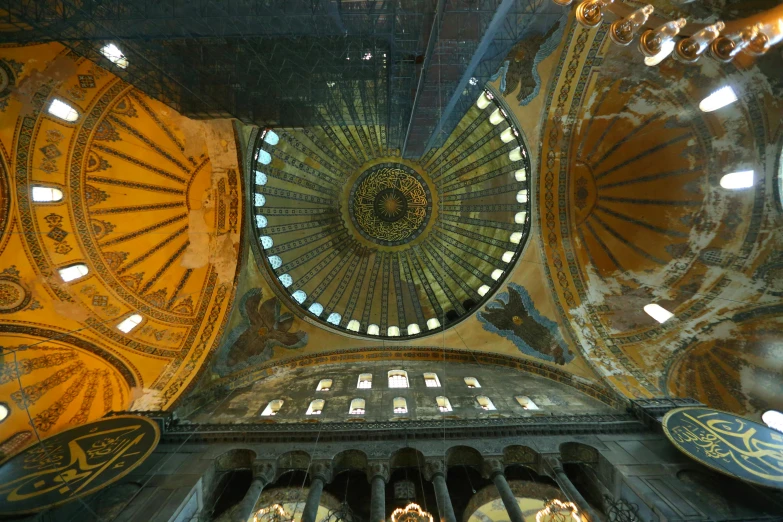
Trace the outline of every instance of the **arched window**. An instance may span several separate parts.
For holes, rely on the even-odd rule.
[[[255,193],[254,196],[254,205],[258,207],[261,207],[265,205],[265,197],[264,195],[259,193]]]
[[[321,380],[320,380],[318,385],[316,389],[316,391],[329,391],[331,388],[333,383],[332,379],[323,379]]]
[[[504,271],[500,269],[495,269],[492,273],[491,275],[492,279],[496,281],[499,280],[502,275],[503,275]]]
[[[354,415],[365,415],[365,399],[357,398],[352,400],[350,405],[349,414]]]
[[[515,398],[519,404],[526,410],[539,410],[538,406],[527,396],[519,396]]]
[[[264,137],[264,141],[268,144],[273,146],[278,144],[279,140],[279,136],[273,131],[268,129]]]
[[[283,274],[279,276],[279,279],[282,285],[286,288],[290,287],[293,283],[293,281],[292,277],[288,274]]]
[[[278,268],[282,265],[282,260],[279,256],[273,255],[268,258],[268,260],[272,268],[272,269],[276,270]]]
[[[527,203],[528,199],[528,194],[526,189],[523,189],[518,192],[516,197],[518,202],[521,203]]]
[[[518,224],[524,224],[526,220],[526,213],[525,211],[521,211],[515,214],[515,223]]]
[[[267,226],[268,222],[266,217],[262,215],[256,215],[255,217],[257,228],[263,228]]]
[[[497,125],[505,120],[505,115],[501,108],[497,108],[490,114],[489,120],[493,125]]]
[[[266,407],[261,414],[263,416],[273,416],[277,414],[282,407],[284,400],[273,400],[268,403]]]
[[[524,152],[522,151],[521,147],[516,147],[516,148],[511,151],[510,151],[508,156],[511,161],[518,161],[522,160],[524,156]]]
[[[327,322],[334,325],[339,325],[341,319],[341,315],[339,313],[333,312],[332,314],[331,312],[327,319]]]
[[[522,182],[526,181],[526,169],[523,168],[521,169],[516,170],[515,174],[515,178],[517,182]]]
[[[63,194],[61,190],[56,188],[41,186],[32,186],[32,200],[35,202],[60,202],[63,198]]]
[[[10,411],[6,403],[4,403],[0,402],[0,423],[4,421],[9,415]]]
[[[311,402],[306,412],[306,415],[320,415],[324,407],[325,402],[322,398],[311,401]]]
[[[262,164],[267,165],[271,163],[272,159],[271,155],[266,151],[262,149],[258,149],[256,156],[256,159]]]
[[[448,398],[444,396],[436,397],[436,401],[438,408],[440,412],[452,412],[452,407]]]
[[[400,331],[399,327],[395,326],[389,326],[387,330],[387,336],[393,337],[394,336],[400,336]]]
[[[128,60],[117,46],[113,43],[109,43],[100,49],[100,52],[109,60],[113,63],[120,68],[125,69],[129,64]]]
[[[479,381],[476,378],[472,377],[466,377],[465,376],[464,381],[468,388],[481,388]]]
[[[490,288],[488,285],[482,285],[478,290],[478,294],[483,297],[484,296],[489,292]]]
[[[482,409],[490,411],[492,410],[496,410],[495,406],[489,398],[485,396],[478,396],[476,399],[478,404],[480,405]]]
[[[266,174],[260,171],[255,171],[255,184],[263,186],[267,183],[268,179]]]
[[[509,239],[511,243],[518,244],[520,243],[523,237],[523,233],[519,232],[515,232],[511,234]]]
[[[643,306],[644,311],[654,319],[660,323],[663,324],[674,316],[673,314],[659,305],[654,303]]]
[[[427,325],[428,329],[432,330],[433,329],[439,328],[441,325],[438,319],[436,318],[431,318],[427,320]]]
[[[398,397],[393,399],[393,410],[395,414],[407,414],[408,412],[406,399],[402,397]]]
[[[423,375],[426,387],[430,388],[433,387],[440,387],[440,383],[438,377],[436,373],[424,373]]]
[[[505,251],[502,257],[502,261],[506,263],[510,263],[513,259],[515,254],[513,251]]]
[[[504,143],[508,143],[516,139],[516,135],[514,129],[511,127],[509,127],[503,131],[500,136],[501,141]]]
[[[301,304],[305,301],[307,296],[305,292],[301,290],[296,290],[292,295],[292,296],[297,303]]]
[[[754,184],[754,170],[743,171],[730,173],[723,176],[720,181],[721,187],[732,190],[738,190],[752,187]]]
[[[129,316],[116,326],[117,328],[124,333],[128,333],[138,326],[142,321],[142,316],[138,314],[134,314]]]
[[[322,313],[324,308],[321,304],[316,302],[311,305],[308,309],[308,311],[316,316],[320,316]]]
[[[421,332],[420,327],[415,323],[408,325],[407,330],[407,335],[413,335],[417,334]]]
[[[69,282],[80,278],[88,274],[89,270],[85,264],[80,263],[72,265],[59,269],[60,276],[64,282]]]
[[[273,247],[274,243],[271,237],[267,236],[261,236],[260,239],[263,248],[265,249],[269,249]]]
[[[54,116],[68,122],[75,122],[79,117],[79,113],[72,106],[57,98],[53,99],[48,108],[48,112]]]
[[[364,373],[359,376],[357,384],[357,389],[371,389],[372,385],[372,373]]]
[[[714,92],[701,101],[699,107],[702,112],[712,112],[735,102],[739,99],[738,98],[734,90],[730,86],[726,86]]]
[[[783,432],[783,415],[780,411],[774,410],[766,410],[762,415],[762,421],[768,426],[772,429]]]
[[[388,384],[389,388],[408,388],[409,386],[407,372],[400,370],[392,370],[388,372]]]
[[[484,109],[488,107],[491,103],[491,99],[487,92],[484,92],[478,99],[476,103],[479,109]]]
[[[357,320],[353,319],[348,322],[348,323],[346,327],[347,330],[355,332],[358,332],[360,328],[360,322]]]
[[[380,331],[380,327],[376,324],[369,324],[367,330],[367,334],[370,335],[379,335]]]

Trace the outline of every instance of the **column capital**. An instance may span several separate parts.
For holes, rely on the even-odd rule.
[[[545,473],[550,471],[554,474],[560,473],[564,472],[563,467],[562,461],[560,460],[559,455],[548,455],[543,457],[543,461],[545,464],[544,469]]]
[[[379,462],[370,462],[366,471],[368,480],[368,482],[372,482],[375,477],[381,477],[385,483],[388,483],[390,476],[390,468],[388,463],[384,461],[383,462]]]
[[[446,477],[447,469],[445,463],[442,459],[438,458],[426,458],[424,468],[424,476],[426,480],[430,481],[434,479],[438,475]]]
[[[487,478],[491,479],[495,476],[499,474],[504,474],[505,469],[505,465],[501,457],[494,458],[484,458],[482,468],[483,475]]]
[[[265,486],[274,482],[276,471],[276,466],[274,462],[266,461],[254,461],[252,464],[253,479],[258,479],[262,481]]]
[[[332,462],[329,460],[314,460],[311,464],[308,472],[312,478],[319,478],[325,483],[331,482],[332,476]]]

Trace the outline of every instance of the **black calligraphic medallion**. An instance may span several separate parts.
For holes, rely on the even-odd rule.
[[[30,513],[59,505],[94,492],[120,479],[144,461],[155,448],[159,440],[160,434],[156,423],[144,417],[130,416],[116,416],[89,423],[62,432],[43,440],[0,464],[0,515]]]
[[[783,488],[783,433],[736,415],[704,407],[684,407],[667,412],[662,421],[665,434],[676,447],[691,458],[718,472],[759,485],[776,488]]]

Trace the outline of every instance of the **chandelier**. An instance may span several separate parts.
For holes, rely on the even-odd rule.
[[[320,522],[359,522],[360,519],[356,516],[348,504],[347,500],[344,500],[341,504],[339,508],[330,510],[328,513]]]
[[[293,520],[291,514],[290,516],[280,504],[273,504],[262,509],[257,512],[254,517],[254,522],[290,522]]]
[[[563,502],[557,499],[554,499],[547,502],[544,507],[536,515],[536,522],[569,522],[569,514],[573,522],[581,522],[581,518],[577,506],[572,502]]]
[[[431,514],[425,511],[416,503],[410,503],[403,508],[398,508],[391,513],[391,522],[433,522],[433,518]]]

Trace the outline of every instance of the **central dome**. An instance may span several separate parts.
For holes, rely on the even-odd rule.
[[[529,159],[518,129],[494,96],[487,92],[465,115],[443,145],[412,161],[387,147],[385,128],[363,122],[258,132],[252,151],[252,165],[256,188],[251,194],[255,220],[257,256],[278,294],[301,316],[329,328],[360,336],[415,338],[447,328],[476,312],[501,286],[522,251],[529,232]]]
[[[432,214],[432,196],[427,182],[412,168],[398,162],[389,162],[375,165],[363,171],[351,188],[348,200],[348,212],[353,226],[365,239],[383,246],[398,246],[408,243],[420,235],[426,227]]]

